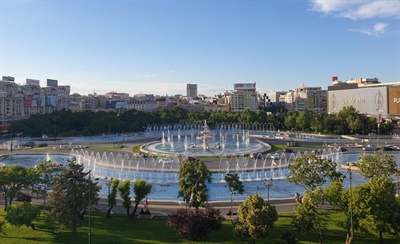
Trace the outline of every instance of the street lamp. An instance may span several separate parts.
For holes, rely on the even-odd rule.
[[[397,169],[396,176],[396,181],[397,193],[397,197],[400,197],[399,188],[399,181],[400,167]]]
[[[113,179],[113,177],[110,178],[106,177],[105,178],[105,184],[107,185],[108,189],[108,198],[110,195],[110,187],[112,183]],[[108,202],[108,207],[110,207],[110,202]]]
[[[91,173],[90,170],[88,175],[89,177],[89,218],[88,223],[89,227],[88,238],[88,243],[91,244],[91,210],[92,206],[91,201],[91,186],[92,182],[91,177]],[[99,178],[95,178],[94,180],[99,180]]]
[[[56,120],[60,117],[58,116],[52,116],[51,119],[53,120],[54,126],[54,142],[56,142]]]
[[[11,130],[11,134],[10,149],[10,154],[12,154],[13,150],[13,144],[14,136],[12,131]]]
[[[269,202],[269,190],[272,185],[272,180],[274,179],[270,178],[270,179],[265,178],[264,180],[264,184],[267,188],[267,202]]]
[[[350,202],[350,242],[348,243],[353,243],[354,235],[353,215],[352,200],[352,171],[351,166],[352,166],[351,162],[347,162],[348,169],[349,175],[349,180],[350,186],[349,190]]]

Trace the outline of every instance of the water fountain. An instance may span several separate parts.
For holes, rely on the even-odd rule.
[[[193,130],[178,130],[178,134],[175,138],[173,131],[167,130],[167,140],[165,140],[165,135],[164,130],[162,133],[161,142],[157,141],[148,143],[142,147],[141,151],[153,155],[167,155],[172,156],[177,154],[201,157],[217,157],[220,155],[232,156],[238,154],[247,155],[251,153],[260,153],[268,151],[270,149],[270,145],[259,140],[251,137],[249,131],[240,130],[234,126],[228,129],[219,129],[218,133],[211,130],[207,124],[205,120],[202,128],[195,137]],[[184,141],[180,140],[181,135],[184,135]],[[199,140],[202,143],[198,143]]]
[[[182,200],[176,197],[179,189],[177,183],[179,179],[178,173],[181,163],[179,155],[173,155],[169,161],[162,161],[162,156],[151,156],[147,158],[143,158],[134,154],[106,152],[90,152],[85,149],[71,149],[68,155],[6,155],[0,156],[0,163],[7,165],[18,164],[27,167],[33,167],[39,162],[48,159],[66,164],[67,160],[73,157],[77,158],[77,163],[85,165],[85,169],[92,171],[93,176],[100,179],[99,184],[103,183],[101,179],[110,178],[118,178],[122,180],[128,179],[133,182],[139,179],[144,179],[153,185],[152,193],[149,195],[149,199],[156,200],[181,201]],[[278,158],[273,158],[269,152],[265,155],[259,154],[253,154],[253,157],[247,157],[243,155],[229,155],[221,154],[212,167],[212,181],[209,185],[209,201],[230,201],[230,196],[225,186],[224,176],[228,173],[237,173],[244,185],[246,192],[244,195],[234,196],[238,200],[243,200],[248,196],[256,192],[266,198],[266,191],[263,183],[263,179],[268,178],[274,178],[274,185],[270,190],[270,198],[292,198],[296,192],[301,192],[305,189],[294,185],[289,184],[286,180],[286,176],[288,172],[288,167],[298,157],[309,152],[302,153],[298,152],[289,154],[281,153]],[[330,148],[317,152],[320,156],[330,159],[338,164],[338,170],[341,170],[340,165],[350,161],[354,161],[358,158],[359,154],[344,154],[339,150],[334,148]],[[106,187],[100,193],[101,197],[106,198],[107,196]],[[361,182],[355,172],[354,179],[354,183]],[[400,162],[400,155],[394,154],[397,162]]]

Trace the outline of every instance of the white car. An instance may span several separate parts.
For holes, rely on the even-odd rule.
[[[365,151],[376,151],[380,149],[378,146],[374,145],[368,145],[362,149]]]
[[[270,156],[272,157],[270,158],[275,159],[280,159],[280,155],[277,153],[274,154]]]
[[[173,160],[168,158],[162,158],[158,160],[158,163],[163,164],[172,164],[173,162]]]

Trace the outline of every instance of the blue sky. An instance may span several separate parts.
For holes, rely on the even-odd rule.
[[[94,92],[102,94],[112,91],[133,94],[146,93],[162,95],[185,94],[186,83],[196,83],[200,94],[213,95],[233,88],[234,83],[257,83],[257,90],[263,93],[269,90],[286,90],[295,88],[303,82],[306,86],[327,88],[331,83],[331,76],[338,76],[341,81],[359,77],[368,78],[379,78],[381,82],[400,82],[400,0],[302,0],[282,1],[256,0],[252,1],[210,0],[139,1],[127,0],[122,1],[76,0],[0,0],[0,76],[14,76],[17,83],[25,83],[25,78],[38,79],[44,87],[47,79],[56,79],[60,85],[70,85],[72,93],[88,94]]]

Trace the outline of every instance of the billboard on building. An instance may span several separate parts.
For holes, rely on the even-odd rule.
[[[29,94],[25,94],[23,97],[23,103],[24,107],[30,107],[32,106],[33,96],[34,95]]]
[[[51,107],[56,108],[58,104],[58,97],[56,96],[46,96],[45,99],[45,106],[47,107]]]
[[[388,115],[388,92],[386,87],[371,87],[369,88],[363,88],[342,90],[338,90],[328,91],[328,113],[337,113],[345,107],[352,106],[360,113],[368,114],[378,116],[379,114]]]
[[[256,89],[256,83],[235,83],[234,85],[234,89],[237,90],[252,89]]]
[[[26,80],[26,84],[29,85],[35,85],[39,86],[40,84],[40,80],[32,79],[27,78]]]
[[[56,87],[58,86],[58,80],[48,79],[47,80],[47,86]]]
[[[45,101],[46,99],[44,95],[39,95],[35,94],[35,95],[26,94],[25,96],[24,94],[24,103],[23,101],[24,107],[44,107],[45,105]]]
[[[116,102],[115,109],[127,109],[128,107],[128,106],[127,102]]]
[[[117,101],[109,100],[107,102],[106,100],[105,109],[115,109]]]
[[[400,115],[400,87],[389,87],[388,90],[388,100],[389,114],[394,115]]]
[[[15,80],[15,78],[10,76],[2,76],[2,80],[5,81],[10,82],[14,82]]]

